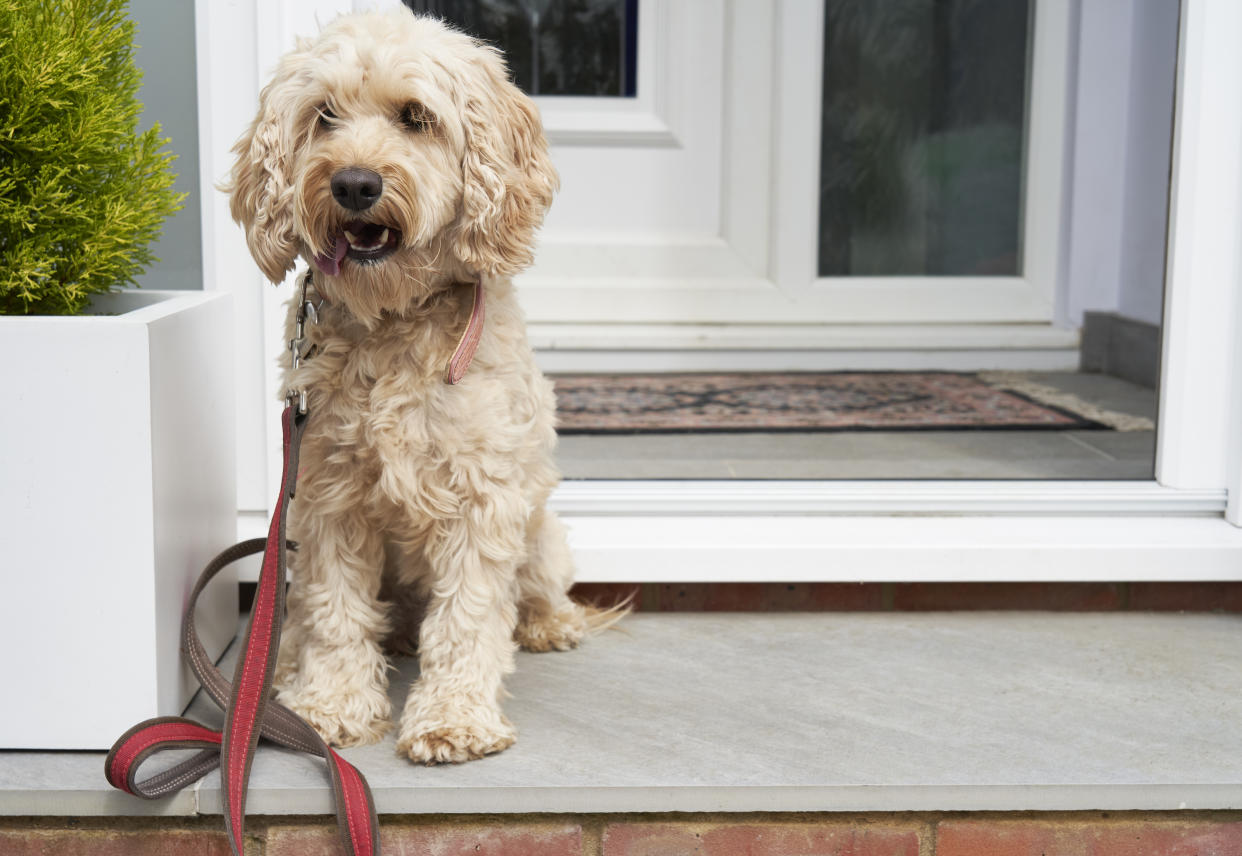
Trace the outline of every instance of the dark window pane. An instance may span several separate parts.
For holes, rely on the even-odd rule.
[[[637,0],[402,0],[413,11],[442,18],[474,36],[494,44],[505,52],[517,85],[530,95],[622,96],[631,98],[636,94]]]
[[[1028,82],[1029,0],[826,0],[825,13],[820,194],[819,275],[824,276],[875,275],[1017,275],[1021,270],[1022,180]]]

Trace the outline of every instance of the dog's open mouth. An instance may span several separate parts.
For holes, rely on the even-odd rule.
[[[399,230],[382,224],[359,221],[349,221],[343,225],[340,233],[334,237],[332,250],[328,253],[317,255],[314,260],[317,266],[323,273],[334,276],[339,274],[341,262],[346,258],[364,264],[377,264],[395,251],[399,244],[401,236]]]

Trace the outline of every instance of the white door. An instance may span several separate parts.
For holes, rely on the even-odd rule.
[[[1051,322],[1060,252],[1060,218],[1070,6],[1066,0],[995,4],[1008,12],[1009,52],[998,56],[971,56],[990,46],[987,40],[939,31],[971,22],[938,22],[932,12],[946,4],[786,0],[642,0],[639,5],[638,98],[539,98],[564,186],[547,221],[535,267],[521,278],[521,296],[535,324],[641,325],[646,346],[658,343],[662,328],[671,343],[684,341],[682,325],[847,324]],[[911,62],[976,67],[976,75],[1011,76],[1001,119],[950,115],[971,94],[947,72],[928,84],[920,102],[918,69],[896,75],[900,93],[872,93],[871,102],[888,102],[890,114],[870,117],[871,129],[895,121],[887,163],[837,164],[837,157],[850,154],[851,139],[832,139],[868,132],[866,109],[851,109],[861,94],[841,72],[877,60],[859,47],[873,44],[875,35],[905,37]],[[894,189],[832,191],[831,185],[863,182],[878,166]],[[960,197],[969,191],[998,211],[971,211],[975,223],[964,222]],[[904,108],[928,113],[928,101],[935,125],[904,139],[920,118],[897,115]],[[1005,220],[999,246],[970,254],[969,243],[998,243],[981,232]],[[905,60],[901,45],[885,49],[898,71]],[[853,155],[876,146],[854,140]],[[888,20],[892,9],[916,20]],[[887,206],[868,225],[867,210]]]

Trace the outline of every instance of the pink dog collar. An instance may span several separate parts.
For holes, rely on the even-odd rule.
[[[485,318],[484,289],[481,280],[476,280],[472,285],[472,308],[467,324],[461,335],[444,373],[444,383],[454,386],[462,380],[470,366],[479,346]],[[303,294],[313,283],[313,271],[308,268],[303,283]],[[312,308],[317,310],[328,304],[327,298],[318,292],[319,303],[308,303]]]
[[[461,336],[446,370],[444,379],[447,384],[455,385],[463,378],[471,363],[479,345],[485,317],[484,302],[484,290],[480,279],[473,284],[473,301],[471,313],[466,327]]]

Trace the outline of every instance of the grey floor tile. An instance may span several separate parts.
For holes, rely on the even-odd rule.
[[[1130,463],[1144,472],[1143,478],[1151,478],[1154,471],[1156,444],[1155,432],[1148,431],[1136,432],[1090,431],[1069,432],[1074,439],[1083,443],[1118,461]]]
[[[1066,392],[1072,393],[1105,409],[1156,419],[1158,407],[1158,398],[1156,390],[1140,386],[1125,380],[1101,374],[1061,372],[1044,373],[1034,372],[1029,374],[1031,380],[1050,385]]]

